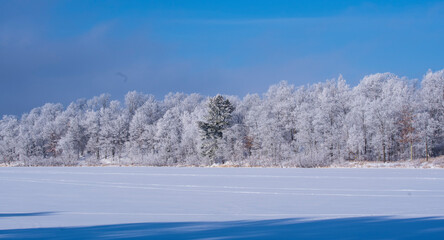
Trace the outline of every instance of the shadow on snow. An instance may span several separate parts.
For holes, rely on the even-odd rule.
[[[412,218],[400,219],[388,217],[361,217],[359,218],[350,218],[319,220],[296,219],[298,218],[285,219],[250,221],[202,222],[143,223],[79,227],[45,228],[0,230],[0,239],[8,238],[33,239],[125,239],[129,238],[136,239],[199,239],[206,238],[229,239],[383,239],[444,239],[444,218]]]
[[[34,212],[32,213],[0,213],[0,218],[7,217],[19,217],[36,216],[44,216],[53,214],[56,212]]]

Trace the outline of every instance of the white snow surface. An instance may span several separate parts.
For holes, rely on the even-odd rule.
[[[116,238],[188,238],[279,238],[283,236],[309,239],[348,238],[375,239],[382,237],[444,239],[444,169],[353,169],[327,168],[323,169],[265,168],[175,168],[153,167],[41,167],[35,168],[0,168],[0,238],[56,238],[60,239],[91,238],[111,239]],[[342,228],[348,231],[337,231]]]

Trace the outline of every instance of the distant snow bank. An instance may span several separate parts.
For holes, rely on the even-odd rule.
[[[431,158],[427,161],[426,159],[419,159],[404,161],[389,162],[371,161],[349,161],[334,163],[329,167],[348,168],[444,168],[444,156],[439,156],[441,157]]]
[[[341,161],[333,162],[330,166],[314,167],[312,168],[402,168],[413,169],[420,168],[425,169],[444,168],[444,156],[438,156],[440,157],[430,158],[428,161],[425,159],[403,160],[390,162],[374,161]],[[152,165],[144,163],[136,163],[130,160],[122,159],[117,163],[108,159],[103,159],[96,162],[81,161],[76,164],[78,165],[60,165],[52,166],[51,164],[45,165],[37,164],[30,167],[101,167],[165,167],[157,165]],[[223,164],[203,165],[189,165],[179,164],[174,167],[191,167],[214,168],[302,168],[290,165],[284,163],[281,165],[260,166],[252,164],[250,160],[249,162],[227,162]],[[0,167],[26,167],[21,163],[13,162],[8,164],[4,163],[0,163]]]

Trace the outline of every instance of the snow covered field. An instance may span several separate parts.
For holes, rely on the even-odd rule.
[[[53,168],[0,168],[0,238],[63,238],[67,239],[90,238],[112,239],[117,238],[183,238],[187,239],[212,238],[286,238],[321,239],[344,238],[376,239],[385,238],[408,239],[444,239],[444,169],[298,169],[254,168],[188,168],[108,167]]]

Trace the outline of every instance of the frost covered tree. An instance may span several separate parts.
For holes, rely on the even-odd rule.
[[[183,159],[182,159],[185,163],[193,165],[201,165],[200,159],[200,151],[201,141],[199,127],[196,122],[203,119],[206,113],[206,105],[203,97],[197,94],[192,94],[184,100],[182,108],[183,111],[180,117],[181,126],[182,130],[182,134],[180,150],[180,154]]]
[[[129,128],[129,117],[123,110],[120,106],[120,103],[117,101],[111,101],[109,107],[102,109],[101,114],[101,126],[99,134],[99,143],[100,149],[105,153],[104,158],[111,157],[113,160],[116,156],[120,159],[123,150],[124,144],[129,136],[128,132]]]
[[[200,136],[198,125],[196,123],[200,117],[201,113],[201,109],[188,113],[190,112],[184,112],[180,117],[181,126],[182,130],[182,134],[180,150],[180,155],[183,161],[187,162],[194,165],[200,165],[197,161],[199,157]]]
[[[84,125],[83,127],[77,118],[72,118],[68,125],[68,129],[66,133],[60,140],[58,148],[60,149],[64,157],[70,159],[79,159],[84,153],[86,145],[86,129]]]
[[[91,111],[87,111],[85,115],[85,122],[87,127],[86,128],[88,139],[87,143],[86,148],[89,154],[95,157],[95,160],[99,160],[101,158],[100,139],[101,125],[100,116],[100,112]]]
[[[198,125],[200,129],[203,143],[202,144],[201,151],[202,155],[210,158],[214,162],[222,162],[223,160],[216,153],[218,149],[219,142],[223,136],[223,130],[229,126],[232,115],[231,115],[234,110],[233,106],[229,100],[220,95],[214,97],[209,99],[208,106],[208,112],[205,117],[205,121],[199,121]]]
[[[130,91],[132,92],[128,92],[125,96],[125,104],[129,113],[130,117],[132,117],[135,113],[137,109],[144,105],[144,104],[147,100],[151,98],[151,96],[143,94],[144,93],[139,93],[135,91]]]
[[[16,117],[12,116],[4,116],[0,121],[0,163],[10,163],[18,160],[18,151],[16,143],[17,143],[17,139],[19,132],[19,122]]]
[[[135,113],[130,122],[129,129],[129,150],[134,157],[143,159],[146,155],[152,154],[154,150],[154,143],[155,129],[154,131],[156,121],[162,117],[162,109],[159,102],[152,95],[147,97],[147,98],[143,105],[136,110]]]
[[[261,115],[261,106],[263,101],[258,94],[249,95],[251,94],[245,96],[242,102],[239,107],[239,111],[243,113],[243,122],[247,129],[245,138],[244,140],[248,158],[260,158],[261,154],[260,155],[260,150],[262,145],[261,136],[261,132],[259,126],[260,120],[259,116]]]
[[[157,123],[156,129],[157,129],[155,137],[155,150],[159,157],[162,165],[172,165],[177,163],[181,159],[180,152],[180,146],[182,138],[182,125],[180,115],[180,111],[176,108],[170,108],[165,114]]]
[[[292,157],[292,145],[295,140],[296,128],[296,119],[294,113],[296,106],[294,98],[295,97],[293,85],[289,85],[286,81],[282,81],[279,84],[271,86],[265,95],[264,102],[260,110],[258,127],[260,132],[262,147],[262,156],[271,160],[274,165],[280,165],[282,161],[287,160]]]
[[[439,155],[444,153],[444,70],[433,72],[429,70],[422,80],[420,97],[422,101],[421,122],[422,123],[420,127],[421,131],[421,140],[424,144],[425,154],[427,156]]]
[[[321,149],[317,150],[322,154],[321,158],[325,160],[327,164],[331,163],[336,160],[344,159],[344,155],[343,146],[345,145],[347,133],[344,127],[346,118],[346,116],[350,110],[349,103],[350,98],[349,97],[350,90],[341,75],[337,80],[331,80],[319,86],[317,97],[318,106],[317,113],[314,117],[315,130],[318,136],[323,136],[318,139]]]

